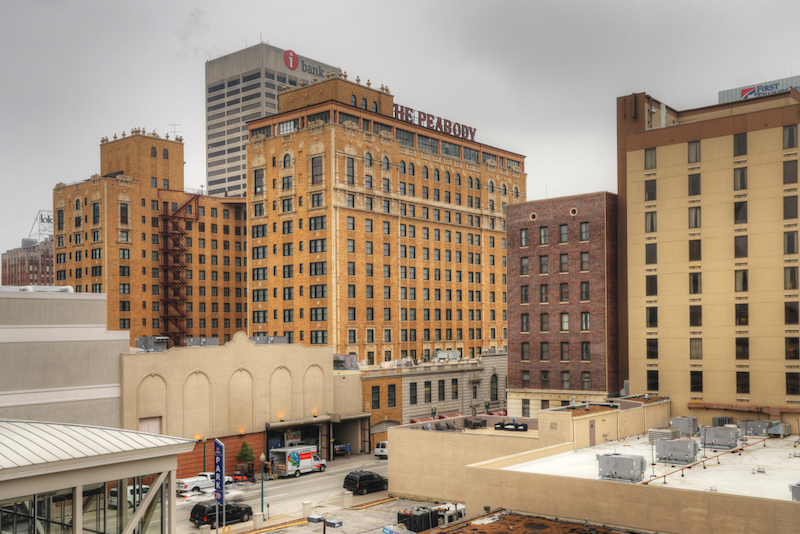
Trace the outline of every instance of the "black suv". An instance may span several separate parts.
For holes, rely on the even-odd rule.
[[[375,491],[379,491],[388,489],[388,478],[385,478],[378,474],[373,472],[360,470],[351,472],[345,477],[343,486],[346,490],[363,495],[369,492]]]
[[[208,501],[210,502],[199,503],[194,506],[190,515],[190,521],[197,526],[206,525],[210,525],[213,530],[216,526],[217,512],[216,501]],[[219,517],[220,525],[238,522],[246,522],[250,520],[253,514],[250,506],[242,504],[227,502],[225,512],[225,521],[223,524],[223,511],[221,506],[219,510]]]

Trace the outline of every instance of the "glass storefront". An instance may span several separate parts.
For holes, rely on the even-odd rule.
[[[82,531],[86,534],[120,534],[126,528],[133,516],[142,505],[149,492],[156,493],[143,514],[135,530],[135,534],[160,534],[166,522],[166,507],[163,501],[164,492],[162,486],[151,488],[149,483],[157,480],[157,475],[139,477],[82,486]],[[72,534],[74,514],[73,487],[61,490],[0,501],[0,534]]]

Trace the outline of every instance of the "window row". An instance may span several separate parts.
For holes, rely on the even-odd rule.
[[[800,308],[798,302],[784,302],[784,317],[786,325],[795,325],[800,324]],[[744,303],[740,304],[735,304],[734,315],[734,325],[741,326],[749,325],[749,304]],[[691,305],[689,308],[689,327],[702,327],[702,305]],[[645,307],[645,326],[648,328],[658,328],[658,307]]]
[[[568,243],[570,233],[568,224],[563,224],[558,226],[558,244]],[[550,243],[549,236],[549,227],[542,225],[539,229],[539,237],[538,242],[540,246],[547,245]],[[579,241],[584,242],[589,241],[589,222],[581,222],[579,225]],[[524,228],[520,230],[520,247],[526,247],[530,245],[528,229]]]
[[[569,332],[570,328],[570,313],[565,312],[557,314],[554,314],[558,320],[558,332]],[[580,331],[585,332],[591,330],[590,312],[579,312],[580,322]],[[530,314],[524,313],[520,315],[520,333],[531,333],[531,327]],[[540,313],[539,332],[545,333],[550,331],[550,314],[546,313]]]
[[[569,283],[561,283],[558,287],[558,302],[563,303],[568,303],[570,294],[569,287]],[[539,304],[546,304],[550,302],[549,284],[541,284],[539,287]],[[590,301],[590,282],[580,282],[580,294],[579,301],[586,302]],[[528,285],[522,285],[519,290],[520,304],[530,303],[530,294]]]
[[[569,259],[569,254],[559,254],[558,273],[568,273],[570,264]],[[590,257],[588,252],[582,252],[580,255],[580,261],[579,270],[582,272],[588,272],[590,269]],[[539,260],[539,274],[549,274],[550,270],[549,259],[547,255],[538,256]],[[529,257],[520,257],[520,275],[523,276],[531,274],[530,271]]]
[[[551,344],[553,349],[559,353],[553,355],[553,361],[567,362],[576,359],[582,361],[591,361],[591,343],[588,341],[583,341],[579,343],[562,342],[558,343],[542,342],[539,345],[539,351],[538,355],[534,354],[532,358],[542,361],[551,361]],[[521,361],[531,361],[531,344],[528,342],[521,342],[519,352]],[[579,350],[579,354],[570,354],[574,350]]]
[[[798,196],[787,196],[783,198],[783,219],[785,220],[798,218]],[[732,220],[733,224],[744,224],[748,222],[748,201],[741,201],[733,203],[733,216]],[[702,227],[701,214],[701,207],[697,206],[688,208],[688,229],[697,229]],[[645,212],[645,233],[653,233],[657,232],[657,212],[653,211],[649,212]]]

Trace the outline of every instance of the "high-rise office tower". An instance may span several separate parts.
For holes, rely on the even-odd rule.
[[[315,78],[323,79],[328,72],[337,71],[336,67],[263,43],[206,62],[205,77],[206,85],[207,189],[209,194],[226,193],[230,196],[245,196],[246,170],[245,146],[248,140],[248,121],[275,114],[277,110],[277,96],[283,86],[296,87],[301,84],[307,84]]]

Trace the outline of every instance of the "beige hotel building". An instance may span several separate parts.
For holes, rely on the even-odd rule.
[[[800,93],[792,91],[680,112],[642,92],[622,97],[617,100],[619,213],[620,361],[628,361],[631,393],[669,394],[675,415],[688,414],[699,416],[701,423],[710,424],[712,416],[781,419],[794,423],[800,408],[800,315],[798,311],[798,156],[797,125],[800,118]]]
[[[377,89],[338,77],[281,92],[278,114],[251,122],[248,148],[249,330],[250,335],[285,335],[293,343],[333,346],[336,353],[352,353],[372,365],[405,358],[427,361],[439,348],[460,351],[463,357],[476,357],[489,348],[503,350],[507,343],[506,290],[506,205],[525,200],[524,156],[477,142],[474,128],[398,105],[387,88]]]

